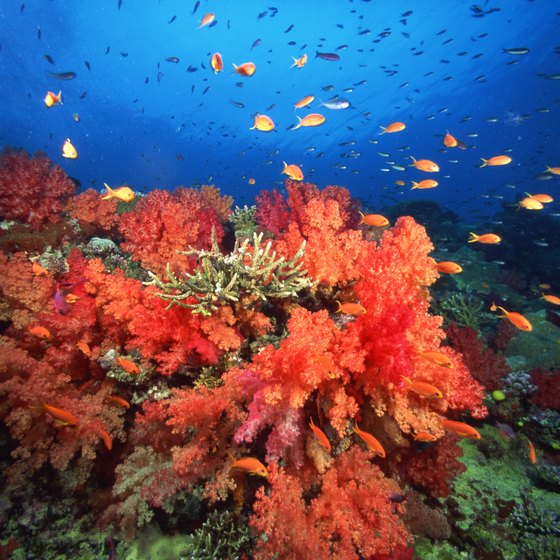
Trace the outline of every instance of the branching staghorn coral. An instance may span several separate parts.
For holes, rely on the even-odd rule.
[[[257,207],[255,206],[247,207],[246,204],[243,208],[236,206],[233,214],[230,216],[230,220],[233,224],[236,238],[240,237],[244,238],[253,236],[257,229],[258,225],[256,221],[256,213]]]
[[[182,277],[175,275],[168,264],[166,272],[168,282],[159,278],[155,273],[149,272],[150,280],[146,285],[154,285],[163,291],[156,295],[169,302],[168,308],[178,305],[192,309],[194,313],[210,315],[221,305],[238,301],[242,295],[253,295],[264,301],[270,298],[286,298],[295,296],[298,292],[312,285],[312,281],[302,269],[303,263],[299,262],[305,250],[304,241],[292,259],[288,261],[283,257],[277,259],[276,252],[271,250],[272,242],[268,241],[265,246],[261,245],[263,233],[253,235],[252,240],[246,239],[242,242],[236,241],[233,251],[225,255],[221,252],[214,231],[212,237],[212,245],[210,251],[194,249],[179,253],[186,255],[196,255],[200,263],[193,274],[184,273]],[[196,303],[185,303],[188,298],[195,299]]]
[[[462,326],[478,329],[480,325],[481,320],[485,314],[482,312],[483,306],[483,301],[479,300],[471,292],[457,292],[440,300],[439,305],[442,313],[447,320],[453,321]]]

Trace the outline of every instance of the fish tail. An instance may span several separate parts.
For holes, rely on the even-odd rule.
[[[412,159],[413,163],[409,165],[411,166],[415,166],[416,160],[413,156],[408,156]]]
[[[59,101],[57,101],[61,104],[63,104],[62,97],[62,92],[60,89],[57,96]]]
[[[364,218],[365,218],[364,214],[360,211],[359,212],[360,216],[360,220],[358,224],[359,225],[363,224],[364,222]]]
[[[420,183],[413,181],[411,182],[413,186],[412,185],[411,190],[417,189],[418,188],[418,184]]]
[[[479,167],[480,168],[484,167],[488,165],[488,160],[483,158],[481,158],[483,162]]]
[[[316,50],[315,58],[319,58],[320,57],[320,53],[317,51]]]
[[[386,132],[386,127],[384,127],[380,125],[379,127],[383,130],[382,131],[380,134],[381,135],[385,134],[387,131]]]
[[[412,381],[409,377],[403,376],[400,377],[409,385],[413,384],[412,383]]]
[[[114,195],[114,190],[106,183],[104,183],[105,188],[107,189],[108,193],[102,197],[102,200],[106,200],[112,198]]]
[[[470,243],[474,242],[478,240],[479,236],[472,232],[469,232],[469,235],[472,236],[468,241]]]
[[[335,310],[335,314],[336,313],[340,312],[342,307],[341,303],[337,300],[335,300],[335,301],[337,305],[337,309]]]
[[[298,116],[297,117],[299,121],[297,125],[295,126],[293,130],[300,128],[302,126],[301,124],[303,120],[303,119]]]

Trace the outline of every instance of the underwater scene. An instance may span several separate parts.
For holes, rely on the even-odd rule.
[[[560,560],[560,2],[554,0],[308,0],[100,0],[94,1],[6,0],[0,3],[0,67],[3,96],[0,130],[0,560]]]

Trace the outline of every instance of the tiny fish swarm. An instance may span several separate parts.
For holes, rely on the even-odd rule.
[[[210,250],[214,228],[213,251],[229,252],[222,246],[232,201],[213,187],[152,192],[126,213],[116,216],[114,201],[95,200],[92,190],[72,198],[58,220],[77,219],[82,226],[80,244],[102,231],[113,231],[124,255],[122,268],[108,268],[100,258],[87,258],[77,245],[63,253],[65,268],[40,270],[24,252],[0,252],[0,311],[5,327],[0,338],[0,416],[10,436],[11,456],[6,471],[9,481],[31,484],[34,476],[50,466],[93,488],[87,498],[102,525],[115,524],[128,539],[161,508],[168,512],[180,495],[198,490],[210,509],[222,508],[231,498],[252,513],[249,525],[267,538],[256,538],[253,558],[289,558],[310,557],[349,560],[381,557],[395,550],[407,556],[412,538],[400,517],[407,505],[391,503],[388,496],[403,492],[396,479],[416,485],[432,496],[446,495],[453,476],[461,470],[455,436],[443,435],[442,418],[459,419],[464,412],[478,418],[485,415],[482,386],[471,378],[458,351],[443,345],[442,318],[431,315],[428,288],[438,278],[425,229],[409,217],[400,217],[392,228],[373,234],[360,221],[359,207],[345,189],[287,181],[287,199],[275,191],[260,193],[256,213],[260,234],[286,262],[301,260],[309,278],[298,295],[260,297],[243,290],[237,301],[217,299],[207,315],[193,312],[194,296],[183,299],[187,306],[171,306],[158,295],[158,288],[131,276],[149,279],[148,271],[161,275],[169,264],[174,276],[196,271],[197,259],[177,252]],[[437,387],[443,397],[431,400],[409,389],[402,376]],[[242,460],[265,465],[268,476],[253,477],[231,466]],[[425,432],[436,438],[432,450],[420,456],[413,436]],[[336,314],[337,301],[359,305],[365,311],[357,315]],[[386,456],[372,452],[354,427],[378,441]],[[440,352],[451,367],[418,356],[429,351]],[[29,327],[47,329],[49,338],[34,336]],[[69,295],[63,315],[55,297]],[[325,436],[322,446],[310,425],[311,421]]]

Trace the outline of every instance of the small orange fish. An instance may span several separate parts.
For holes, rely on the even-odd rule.
[[[67,138],[64,143],[62,147],[62,157],[70,159],[76,159],[78,156],[77,150],[75,148],[72,144],[69,138]]]
[[[130,403],[124,399],[116,395],[108,395],[104,398],[107,400],[114,403],[123,408],[128,409],[131,407]]]
[[[44,98],[44,102],[48,109],[58,104],[62,104],[62,95],[60,90],[57,95],[49,90]]]
[[[462,267],[458,264],[454,262],[450,261],[442,261],[436,263],[436,268],[438,272],[448,274],[457,274],[463,271]]]
[[[140,371],[136,363],[128,359],[120,357],[117,357],[116,360],[119,366],[123,368],[127,372],[135,375],[140,373]]]
[[[422,442],[432,442],[437,440],[436,436],[428,432],[424,431],[419,431],[421,432],[417,432],[414,436],[414,440]]]
[[[134,191],[130,187],[126,186],[122,186],[116,189],[112,189],[107,183],[104,183],[105,188],[107,189],[108,193],[100,198],[103,200],[107,200],[113,198],[115,198],[124,202],[130,202],[134,199],[135,195]]]
[[[80,341],[76,343],[76,347],[87,357],[91,357],[92,352],[90,346],[84,341]]]
[[[360,221],[357,225],[362,225],[362,224],[374,227],[385,227],[389,224],[389,220],[385,217],[381,215],[377,214],[369,214],[365,215],[361,212],[359,212],[361,217]]]
[[[77,302],[80,298],[80,297],[75,294],[69,293],[64,296],[65,301],[70,304],[73,304]]]
[[[531,332],[533,329],[532,325],[522,314],[515,312],[509,312],[502,307],[494,304],[489,308],[493,311],[501,310],[503,313],[503,315],[498,315],[499,318],[505,318],[509,320],[514,326],[523,331],[527,332]]]
[[[284,160],[283,165],[283,169],[282,173],[287,175],[291,179],[297,181],[303,181],[304,177],[302,170],[295,164],[288,165]]]
[[[338,306],[334,313],[340,313],[357,316],[362,315],[366,313],[366,309],[362,305],[358,303],[346,303],[342,304],[336,299],[337,306]]]
[[[380,127],[383,131],[379,134],[381,135],[387,133],[392,133],[399,132],[405,129],[406,127],[405,123],[399,122],[394,122],[385,127],[381,126]]]
[[[211,65],[215,73],[220,73],[223,69],[223,62],[221,54],[217,52],[212,55],[211,60]]]
[[[544,299],[548,302],[556,305],[560,305],[560,297],[558,297],[554,295],[549,294],[545,295],[543,292],[542,297],[542,299]]]
[[[327,375],[330,379],[334,379],[335,376],[333,370],[334,370],[334,366],[331,360],[327,356],[319,354],[315,354],[312,358],[320,367]]]
[[[249,130],[254,130],[254,129],[265,132],[268,132],[274,129],[275,125],[272,119],[266,115],[256,113],[253,125]]]
[[[251,475],[255,475],[264,477],[268,477],[268,471],[265,465],[256,458],[252,457],[243,457],[233,461],[230,468],[240,470],[245,472]]]
[[[548,172],[556,175],[560,175],[560,167],[551,167],[547,165],[546,168],[546,172]]]
[[[499,156],[494,156],[488,159],[481,158],[483,162],[479,167],[481,168],[487,166],[501,166],[509,164],[513,160],[509,156],[503,155],[497,155]]]
[[[49,274],[48,270],[43,267],[38,261],[34,261],[32,265],[32,272],[34,276],[46,276]]]
[[[471,237],[468,240],[469,243],[477,242],[485,244],[497,244],[501,242],[501,237],[493,233],[489,233],[478,235],[472,232],[468,232]]]
[[[458,142],[456,138],[453,136],[447,131],[445,137],[444,135],[443,143],[445,146],[449,148],[458,146]]]
[[[97,432],[102,439],[107,449],[110,450],[112,449],[112,440],[110,436],[104,429],[101,428],[97,430]]]
[[[256,66],[254,63],[250,62],[246,62],[238,66],[234,64],[233,64],[235,71],[236,72],[241,75],[245,77],[249,77],[253,75],[254,74],[256,70]]]
[[[315,97],[311,95],[302,98],[301,100],[294,104],[295,109],[303,108],[309,105],[314,101]]]
[[[401,180],[397,180],[396,179],[395,184],[399,186],[404,186],[406,184],[405,181]]]
[[[211,23],[215,20],[215,14],[211,12],[210,12],[206,14],[205,14],[201,20],[199,27],[196,29],[199,29],[210,24]]]
[[[32,335],[37,337],[41,339],[47,340],[51,338],[51,333],[47,328],[40,326],[35,326],[33,327],[29,327],[29,331]]]
[[[312,113],[307,115],[303,118],[297,117],[299,121],[297,125],[293,129],[297,129],[301,127],[312,127],[322,125],[326,120],[324,116],[318,113]]]
[[[369,449],[381,457],[385,459],[386,454],[384,449],[380,442],[371,434],[360,429],[355,425],[352,429],[364,442]]]
[[[65,409],[60,408],[44,403],[40,406],[61,425],[76,426],[78,422],[75,416],[69,411]]]
[[[249,178],[248,180],[248,184],[251,185],[255,185],[256,181],[254,178]]]
[[[542,210],[544,207],[543,203],[535,198],[531,197],[527,197],[519,201],[518,208],[524,208],[528,210]]]
[[[537,461],[537,457],[535,448],[532,442],[527,438],[527,439],[529,446],[529,457],[531,464],[535,465]]]
[[[418,189],[429,189],[437,187],[439,183],[437,181],[429,179],[427,179],[419,182],[411,181],[412,185],[411,190]]]
[[[430,160],[426,159],[416,160],[414,157],[410,156],[413,161],[411,165],[422,171],[427,172],[439,172],[440,168],[436,163]]]
[[[313,419],[311,419],[309,424],[321,446],[325,448],[330,454],[331,451],[331,444],[326,435],[323,431],[314,424]]]
[[[546,194],[537,194],[533,195],[528,193],[524,193],[529,197],[532,198],[544,204],[550,203],[554,200],[550,195]]]
[[[307,54],[304,54],[298,58],[292,57],[293,61],[294,61],[290,68],[296,67],[299,68],[303,68],[307,62],[308,59]]]
[[[417,352],[416,355],[425,359],[441,367],[453,368],[453,362],[444,354],[438,351],[425,351],[423,352]]]
[[[437,388],[429,383],[420,381],[414,381],[407,377],[403,376],[403,380],[407,383],[407,388],[415,393],[428,399],[439,399],[443,398],[442,392]]]
[[[480,433],[474,428],[467,424],[463,422],[444,419],[442,420],[443,428],[447,431],[453,433],[461,437],[471,439],[480,439],[481,437]]]

